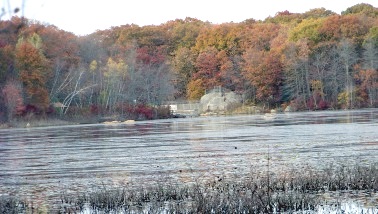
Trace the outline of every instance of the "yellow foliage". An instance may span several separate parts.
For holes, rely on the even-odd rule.
[[[33,45],[36,49],[41,50],[42,44],[42,39],[37,33],[33,33],[28,39],[28,42]]]
[[[123,60],[119,60],[119,62],[114,61],[112,58],[109,58],[107,63],[106,70],[104,74],[105,77],[119,77],[123,78],[127,76],[127,70],[128,66],[125,64]]]
[[[96,70],[98,65],[96,60],[93,60],[90,64],[90,66],[89,67],[91,72],[95,71]]]
[[[323,83],[319,80],[312,80],[311,83],[311,87],[313,91],[319,93],[322,97],[324,96],[323,87]]]
[[[322,25],[325,19],[323,18],[316,19],[310,18],[311,19],[307,19],[303,20],[300,24],[293,28],[289,34],[289,40],[292,41],[298,41],[301,39],[306,38],[315,43],[317,43],[321,41],[321,37],[318,30]]]
[[[187,86],[187,98],[190,100],[199,100],[204,94],[205,93],[204,82],[202,79],[197,79],[189,82]]]
[[[349,93],[345,91],[344,91],[338,94],[338,96],[337,101],[338,99],[338,105],[339,105],[344,108],[348,107],[349,99]]]

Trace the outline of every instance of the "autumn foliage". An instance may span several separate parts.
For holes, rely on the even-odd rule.
[[[48,92],[46,88],[46,84],[49,76],[49,71],[47,67],[47,63],[46,58],[41,54],[39,49],[29,42],[22,41],[17,45],[15,53],[16,64],[19,74],[19,80],[23,83],[25,90],[26,94],[26,98],[29,104],[36,106],[42,110],[46,110],[49,106],[50,102]]]
[[[239,23],[213,24],[192,18],[172,20],[157,26],[121,25],[80,37],[52,26],[18,17],[0,21],[0,87],[2,91],[0,102],[0,110],[9,112],[0,114],[11,118],[16,115],[20,106],[32,106],[42,112],[47,112],[54,108],[56,113],[63,117],[72,114],[124,115],[142,115],[147,119],[155,118],[159,107],[172,100],[198,100],[210,89],[216,86],[221,86],[243,95],[246,102],[276,107],[291,105],[299,110],[305,110],[372,107],[378,107],[378,9],[368,4],[357,4],[338,14],[323,8],[316,8],[304,13],[292,13],[285,10],[261,21],[249,19]],[[132,108],[120,108],[120,106],[135,106]]]
[[[15,116],[20,115],[25,108],[23,101],[22,92],[22,88],[20,84],[16,81],[15,80],[11,80],[6,83],[1,92],[2,97],[3,97],[6,107],[7,114],[8,120],[12,120]]]

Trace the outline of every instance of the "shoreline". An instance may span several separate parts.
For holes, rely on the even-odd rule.
[[[22,119],[16,120],[12,122],[0,123],[0,130],[3,129],[25,128],[38,127],[60,126],[69,125],[94,124],[117,124],[114,122],[118,122],[120,124],[133,122],[140,121],[148,121],[146,120],[128,120],[130,119],[121,120],[113,119],[117,117],[107,117],[105,116],[100,118],[98,117],[90,117],[79,119],[71,119],[49,118],[42,119],[38,118],[27,120]],[[273,109],[269,113],[263,112],[254,113],[237,111],[238,112],[228,112],[224,113],[213,112],[209,112],[189,117],[205,117],[220,116],[243,115],[263,115],[263,116],[279,114],[295,113],[306,112],[318,112],[341,111],[341,112],[348,111],[355,111],[362,110],[377,109],[375,108],[363,108],[359,109],[331,109],[327,110],[305,111],[292,111],[288,112],[280,111]],[[153,120],[168,119],[172,119],[187,118],[180,115],[173,115],[169,118],[163,118],[151,119]]]

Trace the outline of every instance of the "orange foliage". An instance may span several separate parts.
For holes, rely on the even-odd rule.
[[[357,89],[359,101],[360,101],[360,105],[365,106],[373,107],[374,105],[378,103],[378,71],[373,69],[369,69],[367,70],[361,70],[355,75],[355,79],[360,83]]]
[[[347,87],[351,102],[358,100],[360,106],[378,106],[376,58],[378,47],[378,9],[368,4],[360,4],[347,9],[341,16],[323,8],[317,8],[301,14],[287,11],[279,12],[263,21],[257,21],[250,19],[240,23],[213,24],[192,18],[178,19],[160,25],[140,26],[132,24],[115,27],[107,30],[99,31],[87,36],[79,37],[59,29],[52,25],[45,25],[35,21],[15,17],[8,21],[0,21],[0,87],[4,87],[7,80],[18,77],[26,96],[25,105],[34,105],[40,109],[46,109],[49,104],[49,95],[46,88],[51,87],[53,99],[68,97],[72,90],[83,89],[75,97],[79,107],[85,109],[92,105],[102,105],[102,91],[113,88],[117,98],[113,106],[134,100],[145,100],[141,94],[136,95],[136,90],[142,88],[147,79],[160,86],[162,80],[170,89],[162,93],[162,100],[171,99],[174,87],[177,91],[176,98],[199,99],[209,87],[220,86],[244,94],[246,99],[254,99],[258,101],[279,104],[293,100],[300,100],[303,107],[310,98],[321,108],[321,101],[325,103],[337,103],[338,95],[343,93]],[[124,72],[131,74],[127,78],[107,82],[105,73],[108,58],[125,64]],[[341,47],[346,40],[350,43],[351,51],[342,51]],[[73,75],[78,67],[83,68],[79,80]],[[34,41],[18,39],[33,37]],[[51,70],[56,75],[49,80]],[[175,78],[171,78],[171,71],[175,71]],[[159,89],[156,85],[151,92]],[[156,70],[156,78],[152,75]],[[368,62],[370,67],[365,67]],[[317,81],[322,84],[321,88]]]
[[[49,75],[46,58],[42,55],[40,51],[29,42],[21,42],[17,47],[15,52],[16,58],[16,64],[19,71],[19,77],[25,88],[26,93],[28,96],[28,100],[29,104],[33,105],[43,110],[47,109],[49,105],[49,99],[47,90],[45,85],[48,79]]]
[[[205,93],[204,80],[202,79],[196,79],[190,81],[187,86],[187,98],[190,100],[199,100]]]
[[[280,99],[281,91],[282,77],[282,73],[283,67],[278,56],[272,52],[268,52],[258,51],[251,49],[245,53],[244,58],[245,62],[244,67],[244,75],[247,80],[256,88],[256,98],[261,101],[266,102],[276,102]]]
[[[271,46],[271,41],[276,37],[277,37],[280,29],[280,25],[276,24],[266,23],[256,23],[258,24],[249,25],[249,27],[242,31],[242,37],[241,46],[243,49],[247,49],[252,48],[258,50],[264,50],[266,51],[270,50]]]
[[[347,15],[343,16],[337,15],[332,16],[328,17],[318,31],[324,36],[325,39],[329,40],[338,41],[344,38],[348,38],[353,40],[356,42],[362,42],[364,35],[368,33],[370,28],[374,24],[364,17],[360,15]]]

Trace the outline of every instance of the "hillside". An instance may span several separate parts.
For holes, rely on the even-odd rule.
[[[173,20],[157,26],[124,25],[80,37],[51,25],[46,25],[35,21],[17,17],[7,20],[0,21],[0,122],[30,115],[45,115],[54,114],[62,116],[69,115],[108,115],[134,113],[138,110],[144,114],[151,107],[156,107],[173,100],[199,100],[207,90],[219,85],[243,96],[244,103],[265,104],[272,106],[290,105],[300,110],[378,107],[378,9],[368,4],[359,4],[347,9],[340,15],[323,8],[317,8],[301,14],[284,11],[262,21],[250,19],[239,23],[226,23],[217,25],[191,18]]]

